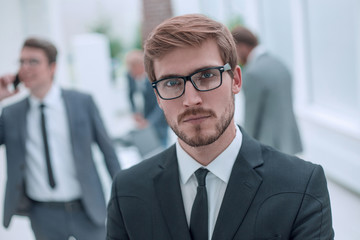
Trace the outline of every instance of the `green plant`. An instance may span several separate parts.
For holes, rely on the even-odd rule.
[[[228,20],[227,24],[226,24],[229,29],[231,30],[235,28],[236,26],[240,25],[244,25],[244,21],[242,16],[240,15],[236,15],[233,17],[229,20]]]
[[[115,59],[116,58],[120,58],[120,56],[123,51],[123,46],[122,42],[120,38],[114,36],[111,32],[111,25],[110,21],[106,19],[102,19],[92,26],[90,29],[91,32],[99,33],[105,35],[109,40],[110,48],[110,52],[111,58]]]

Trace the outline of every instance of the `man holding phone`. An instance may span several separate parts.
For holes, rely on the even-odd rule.
[[[13,83],[14,90],[15,89],[16,89],[20,83],[21,82],[19,76],[19,74],[16,74],[15,79]]]
[[[30,96],[14,104],[4,108],[0,117],[0,144],[4,144],[6,148],[7,164],[7,179],[4,210],[3,226],[8,227],[13,215],[24,215],[29,217],[32,229],[37,240],[50,239],[79,239],[96,240],[105,238],[105,226],[106,206],[101,184],[94,162],[91,149],[93,142],[98,145],[103,154],[107,169],[112,178],[121,168],[111,141],[107,133],[95,103],[90,95],[71,90],[64,90],[53,81],[56,65],[57,48],[47,40],[36,38],[29,38],[25,42],[21,51],[19,72],[17,76],[10,75],[0,76],[0,101],[17,93],[18,89],[11,91],[8,86],[15,83],[17,77],[30,92]]]

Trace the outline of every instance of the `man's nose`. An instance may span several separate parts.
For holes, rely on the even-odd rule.
[[[187,81],[185,87],[185,91],[183,97],[184,98],[183,102],[184,106],[194,106],[199,105],[202,103],[201,92],[196,89],[191,82],[192,81]]]

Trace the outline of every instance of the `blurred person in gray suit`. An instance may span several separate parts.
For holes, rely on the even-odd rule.
[[[292,84],[292,79],[289,70],[281,61],[270,54],[260,45],[258,45],[258,40],[254,34],[244,27],[238,26],[232,30],[232,34],[236,43],[238,59],[239,63],[244,67],[243,78],[243,86],[245,99],[244,128],[251,136],[263,143],[271,146],[283,152],[290,154],[299,154],[303,150],[299,131],[293,109]]]
[[[79,239],[94,240],[105,239],[105,229],[106,205],[104,194],[92,154],[92,144],[96,143],[103,154],[107,169],[113,178],[120,169],[119,162],[111,141],[105,129],[103,122],[96,106],[91,96],[77,91],[63,89],[53,81],[56,65],[57,49],[52,43],[44,39],[36,38],[28,38],[24,43],[20,56],[20,68],[17,76],[7,75],[0,77],[0,101],[17,93],[19,89],[13,91],[9,86],[20,80],[30,93],[28,97],[3,109],[0,118],[0,143],[6,146],[7,166],[7,179],[5,196],[3,225],[7,228],[13,215],[24,215],[29,217],[32,229],[37,240],[50,240]]]
[[[147,76],[144,65],[144,53],[140,50],[132,50],[127,54],[126,59],[126,64],[128,71],[127,75],[129,90],[129,99],[135,122],[138,129],[143,129],[152,125],[161,143],[164,147],[167,145],[168,137],[168,126],[163,112],[157,103],[156,96]]]

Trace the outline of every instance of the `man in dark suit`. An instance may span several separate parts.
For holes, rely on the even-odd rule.
[[[7,179],[4,210],[4,226],[8,227],[13,215],[25,215],[29,217],[32,229],[37,240],[91,239],[96,240],[105,238],[106,203],[99,176],[97,172],[92,154],[92,146],[95,142],[102,151],[107,168],[112,178],[120,169],[119,162],[96,106],[90,95],[70,90],[61,89],[53,80],[56,64],[57,51],[54,45],[46,40],[35,38],[29,38],[25,42],[21,51],[20,60],[20,67],[18,75],[22,83],[30,91],[30,96],[3,109],[0,119],[0,144],[4,144],[6,148],[7,164]],[[11,92],[7,86],[15,81],[15,76],[8,75],[0,77],[0,100],[15,94],[18,90]]]
[[[143,53],[141,50],[133,50],[128,53],[126,57],[126,63],[128,70],[127,76],[129,89],[129,99],[135,122],[138,129],[143,129],[150,126],[153,127],[156,133],[159,140],[164,147],[167,145],[168,135],[168,126],[162,110],[159,107],[151,85],[148,80],[147,74],[146,74],[144,66]]]
[[[163,240],[175,239],[179,240],[280,239],[304,240],[309,239],[333,239],[331,211],[326,181],[322,167],[282,153],[270,147],[263,145],[247,135],[243,129],[234,124],[234,97],[241,89],[241,70],[237,64],[236,47],[230,31],[223,25],[202,15],[190,14],[169,19],[160,24],[149,37],[145,44],[145,66],[158,100],[159,105],[163,110],[167,121],[178,137],[176,144],[159,154],[131,168],[119,173],[113,183],[111,198],[108,205],[107,240],[140,240],[144,239]]]
[[[251,136],[263,143],[273,147],[285,153],[292,154],[297,154],[302,152],[302,144],[293,108],[292,85],[292,79],[289,70],[281,61],[270,54],[260,45],[258,45],[258,40],[254,34],[244,27],[238,26],[232,30],[232,34],[236,43],[238,59],[240,64],[244,66],[243,85],[245,99],[244,130]]]

